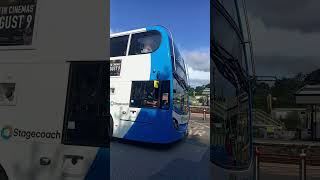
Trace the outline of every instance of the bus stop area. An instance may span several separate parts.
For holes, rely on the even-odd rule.
[[[110,153],[111,157],[110,161],[111,179],[130,179],[134,180],[138,179],[140,180],[149,179],[156,180],[171,179],[175,180],[202,179],[212,179],[210,173],[210,167],[211,165],[209,153],[209,116],[208,114],[206,120],[203,120],[202,114],[196,114],[192,113],[189,123],[189,135],[184,139],[175,143],[167,145],[158,145],[125,141],[116,139],[111,142],[111,151]]]

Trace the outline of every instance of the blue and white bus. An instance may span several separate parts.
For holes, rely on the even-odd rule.
[[[189,117],[188,106],[188,95],[187,91],[188,81],[185,62],[173,41],[171,33],[165,28],[161,26],[150,26],[150,27],[124,32],[118,33],[111,35],[110,46],[110,109],[113,125],[113,136],[117,138],[122,138],[135,141],[164,144],[173,142],[183,138],[187,134]]]
[[[253,163],[252,132],[252,111],[253,89],[252,82],[254,75],[254,65],[251,48],[249,28],[247,21],[246,14],[245,1],[231,0],[211,0],[211,69],[211,94],[212,99],[211,104],[212,109],[211,113],[210,128],[210,159],[214,166],[213,170],[216,178],[223,180],[235,179],[248,180],[254,177]]]
[[[6,0],[0,2],[0,9],[12,9],[26,11],[21,13],[11,13],[7,16],[1,13],[1,25],[4,19],[8,20],[8,24],[13,25],[16,17],[21,17],[21,28],[0,29],[0,146],[0,180],[106,180],[110,178],[109,167],[109,142],[110,138],[109,129],[109,106],[105,103],[109,98],[109,80],[108,76],[109,64],[109,41],[105,40],[110,37],[107,26],[109,18],[109,0],[101,1],[72,0],[67,2],[63,0],[48,1],[34,0]],[[77,8],[70,10],[76,4]]]

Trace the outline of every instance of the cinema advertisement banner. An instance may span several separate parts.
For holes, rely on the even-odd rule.
[[[0,47],[23,46],[32,46],[34,37],[35,22],[36,12],[37,0],[1,0],[0,3]]]

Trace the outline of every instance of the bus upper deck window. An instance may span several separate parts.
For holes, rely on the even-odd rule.
[[[151,53],[158,49],[161,43],[161,36],[160,32],[153,30],[154,31],[150,31],[142,33],[133,34],[132,36],[130,48],[129,55],[134,55]]]
[[[110,43],[110,56],[113,57],[122,56],[126,56],[127,49],[128,39],[129,36],[127,35],[125,36],[115,37],[111,38]]]

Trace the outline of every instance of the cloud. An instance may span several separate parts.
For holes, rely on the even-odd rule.
[[[189,83],[191,87],[195,87],[209,84],[210,82],[210,80],[196,79],[191,79],[190,78]]]
[[[250,20],[252,34],[252,38],[254,49],[254,53],[260,56],[263,55],[268,55],[272,54],[273,56],[277,55],[281,56],[300,57],[310,56],[311,57],[320,57],[319,48],[318,50],[318,45],[320,41],[320,33],[313,33],[305,34],[298,31],[291,31],[283,29],[269,28],[264,24],[262,20],[256,17],[251,17]]]
[[[193,87],[204,85],[209,83],[210,81],[210,53],[209,48],[197,48],[199,49],[187,50],[182,50],[181,52],[186,64],[187,64],[189,76],[189,84]],[[184,49],[179,45],[178,45],[179,49]]]
[[[317,69],[320,69],[320,65],[319,60],[318,58],[308,57],[297,57],[277,56],[256,56],[256,69],[257,75],[262,76],[270,76],[268,75],[281,77],[288,76],[292,76],[296,74],[301,72],[302,73],[307,74]]]
[[[208,71],[204,71],[196,70],[189,66],[188,67],[188,71],[190,79],[204,79],[202,80],[210,79],[210,72]]]
[[[259,17],[255,17],[249,16],[250,20],[251,28],[255,59],[256,63],[256,69],[257,75],[274,75],[282,77],[283,76],[291,76],[300,72],[305,73],[309,73],[312,71],[320,68],[320,54],[318,49],[318,45],[320,41],[320,33],[312,32],[314,33],[304,33],[298,30],[294,29],[284,29],[278,28],[274,26],[271,27],[266,25],[264,21]]]
[[[186,63],[187,63],[189,67],[190,67],[194,70],[208,72],[210,71],[210,53],[209,48],[200,48],[202,49],[190,50],[183,50],[182,53]]]
[[[288,30],[295,30],[299,31],[303,33],[311,33],[320,31],[320,18],[319,13],[320,1],[318,0],[270,0],[264,1],[250,0],[246,0],[246,5],[247,3],[249,13],[256,17],[260,18],[268,28],[278,28]]]
[[[210,83],[210,72],[195,70],[191,67],[189,65],[188,69],[189,77],[189,83],[192,87],[204,85]]]

